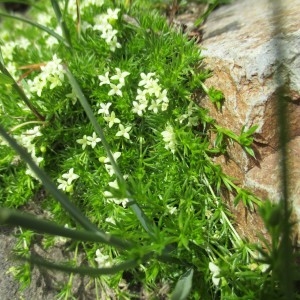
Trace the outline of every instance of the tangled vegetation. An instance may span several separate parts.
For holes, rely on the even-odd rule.
[[[193,101],[194,92],[206,94],[219,108],[224,100],[220,91],[205,86],[205,80],[211,73],[202,66],[201,51],[196,41],[168,25],[164,17],[151,8],[151,1],[117,1],[97,0],[67,1],[51,1],[34,2],[25,16],[2,12],[0,75],[1,92],[0,105],[1,141],[0,148],[1,222],[19,225],[16,255],[25,262],[13,270],[15,277],[26,287],[30,282],[31,263],[75,274],[89,275],[96,289],[96,298],[132,299],[147,295],[149,299],[163,298],[182,299],[261,299],[267,296],[271,299],[283,299],[275,268],[279,258],[273,255],[279,247],[280,225],[275,224],[270,231],[273,242],[270,251],[265,252],[241,239],[234,227],[233,221],[221,193],[225,188],[236,195],[236,202],[241,201],[250,209],[261,204],[253,195],[237,186],[213,161],[214,156],[225,153],[228,141],[239,143],[248,154],[254,156],[251,146],[252,135],[257,127],[242,128],[240,136],[217,125],[207,112]],[[66,262],[48,261],[31,254],[31,247],[38,239],[45,251],[57,246],[66,248],[74,257]],[[72,299],[72,282],[74,278],[71,274],[69,280],[61,285],[58,291],[58,299]],[[267,202],[261,209],[268,225],[278,210]],[[41,216],[20,213],[14,209],[38,204]],[[213,143],[210,139],[211,131],[218,137]],[[157,293],[163,285],[165,290],[164,294]],[[84,258],[78,261],[78,252]]]

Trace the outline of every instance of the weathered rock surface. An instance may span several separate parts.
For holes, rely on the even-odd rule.
[[[209,109],[211,116],[215,118],[219,124],[239,133],[243,125],[250,127],[255,124],[259,125],[254,144],[257,161],[252,159],[235,144],[229,148],[229,160],[221,156],[216,161],[222,165],[226,173],[238,179],[240,184],[251,189],[260,197],[278,201],[280,197],[278,146],[278,130],[276,106],[276,98],[279,85],[275,78],[279,65],[283,64],[283,72],[282,76],[290,99],[288,106],[288,120],[290,128],[289,142],[290,184],[291,201],[298,219],[300,220],[300,175],[299,171],[300,141],[300,25],[299,17],[300,11],[300,0],[288,0],[282,1],[282,7],[275,7],[277,1],[261,0],[239,0],[230,5],[221,7],[210,15],[204,27],[203,42],[203,53],[206,57],[205,62],[213,72],[213,76],[206,81],[207,86],[213,86],[223,91],[226,99],[221,111],[218,111],[208,99],[199,100],[201,105]],[[239,208],[235,208],[239,230],[252,240],[256,240],[254,235],[264,229],[261,220],[254,214],[245,218],[245,212]],[[278,55],[276,52],[278,43],[284,51]]]

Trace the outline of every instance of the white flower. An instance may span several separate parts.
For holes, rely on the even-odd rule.
[[[16,45],[16,43],[14,42],[8,42],[1,44],[1,47],[2,55],[5,61],[6,60],[12,61],[13,59],[13,55],[14,49]]]
[[[114,10],[110,8],[107,9],[107,15],[106,13],[107,19],[112,20],[117,20],[118,18],[118,14],[120,10],[121,9],[114,9]]]
[[[84,0],[81,4],[81,8],[83,8],[88,7],[92,5],[100,7],[104,4],[104,0]]]
[[[27,38],[22,37],[20,38],[16,41],[16,45],[20,48],[21,48],[25,50],[27,50],[28,46],[29,48],[30,42]]]
[[[167,90],[165,89],[161,92],[160,92],[157,98],[157,102],[159,103],[163,102],[165,103],[169,103],[169,100],[167,96]]]
[[[125,128],[122,124],[119,124],[119,129],[120,129],[116,134],[116,136],[122,136],[127,139],[130,139],[129,133],[128,133],[131,129],[133,127],[129,126]]]
[[[122,46],[118,41],[116,36],[114,37],[113,38],[109,44],[110,50],[113,52],[115,52],[116,48],[121,48]]]
[[[210,270],[212,274],[212,278],[213,284],[217,287],[218,287],[221,279],[219,276],[220,272],[220,268],[215,264],[213,262],[209,262],[209,270]]]
[[[89,23],[85,21],[84,20],[81,24],[81,30],[84,34],[88,28],[92,28],[93,26]]]
[[[29,91],[33,93],[36,93],[40,98],[41,96],[42,91],[46,84],[46,80],[42,79],[40,76],[36,76],[32,82],[32,80],[28,80]]]
[[[110,177],[112,177],[115,173],[113,166],[109,164],[105,164],[105,168]]]
[[[269,270],[270,266],[269,264],[261,264],[259,267],[259,268],[263,274],[264,273],[267,272]]]
[[[63,178],[67,180],[67,184],[70,185],[71,185],[72,181],[76,180],[80,176],[74,173],[74,168],[72,168],[67,172],[69,173],[65,173],[62,175],[62,179]]]
[[[159,84],[158,83],[158,79],[149,79],[149,81],[145,84],[145,88],[149,94],[150,95],[155,95],[156,97],[160,97],[159,96],[161,92],[161,88]]]
[[[98,110],[98,114],[110,115],[109,114],[109,107],[110,107],[112,103],[108,102],[109,103],[100,103],[100,107],[102,107]]]
[[[148,102],[146,98],[147,91],[146,89],[142,90],[141,89],[137,89],[137,93],[136,100],[137,100],[141,103],[146,103]]]
[[[64,74],[65,72],[62,65],[61,64],[62,60],[60,59],[55,55],[53,55],[52,60],[48,62],[45,66],[41,66],[41,71],[42,71],[39,75],[35,77],[33,81],[29,80],[28,81],[29,88],[30,92],[36,92],[39,97],[41,96],[41,93],[43,89],[47,84],[47,82],[50,82],[50,89],[52,89],[56,87],[57,86],[61,86],[64,79]]]
[[[158,112],[159,104],[156,102],[158,101],[153,100],[152,99],[151,104],[148,108],[148,110],[152,110],[155,114],[156,113]]]
[[[147,104],[134,101],[133,102],[133,106],[132,111],[140,116],[142,116],[144,111],[146,110],[147,106]]]
[[[165,149],[170,150],[171,150],[172,153],[175,153],[176,146],[176,142],[175,135],[173,128],[171,125],[167,125],[166,128],[167,129],[160,134],[162,135],[165,143]]]
[[[167,205],[167,210],[168,208],[169,214],[171,214],[172,215],[177,213],[177,208],[175,207],[173,207],[169,205]]]
[[[104,15],[97,15],[99,16],[95,16],[94,20],[96,24],[93,26],[93,30],[95,30],[99,31],[104,32],[104,33],[113,29],[113,28],[103,16]]]
[[[97,249],[96,252],[96,256],[95,260],[98,264],[99,269],[100,268],[102,267],[106,268],[104,267],[110,267],[111,265],[110,257],[107,255],[103,255],[100,250],[101,249]]]
[[[111,90],[108,93],[109,96],[118,95],[118,96],[122,96],[122,93],[121,88],[124,86],[120,83],[117,85],[110,83]]]
[[[89,146],[90,144],[92,148],[95,148],[96,144],[102,140],[98,137],[97,136],[95,132],[93,132],[92,136],[88,136],[87,139],[87,143]]]
[[[140,81],[138,85],[140,86],[144,86],[149,84],[149,82],[151,79],[154,74],[155,76],[155,73],[150,73],[146,74],[144,73],[139,74],[141,75],[142,80]]]
[[[112,154],[113,157],[116,162],[117,160],[121,155],[121,152],[116,152]],[[111,162],[110,161],[109,157],[106,157],[103,162],[106,164]]]
[[[39,13],[37,16],[37,21],[38,23],[43,25],[45,26],[50,25],[52,17],[49,13]]]
[[[117,73],[117,74],[112,76],[110,79],[113,80],[118,80],[120,84],[121,83],[123,86],[125,83],[125,77],[129,75],[130,75],[130,73],[126,71],[122,72],[119,68],[115,68],[115,69]]]
[[[112,217],[107,217],[105,220],[106,222],[111,223],[115,225],[116,225],[115,219]]]
[[[110,115],[106,117],[104,117],[105,121],[107,121],[109,124],[109,128],[111,128],[115,123],[119,123],[121,122],[117,117],[116,119],[115,113],[113,110]]]
[[[29,165],[26,166],[28,167],[25,173],[30,176],[34,178],[39,181],[40,181],[40,180],[35,173],[30,167]],[[43,161],[43,157],[36,157],[34,151],[32,154],[31,152],[31,156],[33,160],[36,164],[37,165],[39,166],[40,162]]]
[[[76,142],[80,144],[82,144],[82,149],[84,150],[88,144],[87,136],[85,134],[82,139],[77,139]]]
[[[101,35],[101,38],[105,39],[106,43],[109,44],[111,42],[118,32],[119,31],[112,29],[108,29],[110,30],[103,31]]]
[[[57,179],[58,183],[59,183],[58,188],[59,189],[63,190],[64,191],[67,189],[68,185],[67,181],[62,179]]]
[[[106,72],[104,76],[103,75],[99,75],[98,77],[100,81],[100,84],[99,85],[101,86],[105,84],[110,84],[109,73],[110,72]]]
[[[42,133],[40,131],[40,126],[36,126],[32,129],[26,130],[25,135],[31,135],[32,138],[42,136]]]

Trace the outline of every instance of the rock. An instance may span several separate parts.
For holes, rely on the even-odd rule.
[[[276,103],[277,92],[280,85],[275,79],[279,64],[284,65],[282,76],[290,100],[288,104],[288,114],[290,130],[289,136],[290,174],[290,200],[299,221],[300,217],[300,181],[298,163],[296,158],[300,156],[299,136],[300,132],[300,67],[300,29],[299,24],[300,0],[285,0],[283,7],[275,6],[277,1],[261,0],[238,0],[229,5],[220,7],[210,15],[203,29],[203,53],[207,67],[213,71],[213,76],[205,82],[208,87],[213,86],[222,91],[226,99],[220,112],[208,99],[199,99],[199,104],[210,111],[210,115],[216,119],[218,124],[239,133],[244,124],[248,128],[256,124],[259,128],[254,136],[254,148],[257,160],[252,159],[237,145],[230,146],[228,154],[230,158],[220,157],[215,160],[221,164],[227,174],[238,179],[240,185],[250,189],[260,197],[278,201],[280,197],[278,170],[279,166],[278,153],[278,131]],[[244,210],[240,208],[234,208],[234,212],[237,216],[238,229],[250,239],[255,242],[257,233],[263,230],[262,222],[256,214],[251,215],[249,221],[246,221]],[[277,55],[278,43],[284,52]],[[281,27],[280,32],[276,32],[278,23]]]

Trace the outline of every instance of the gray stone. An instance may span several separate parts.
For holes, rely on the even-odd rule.
[[[276,95],[279,86],[285,84],[291,100],[288,105],[288,121],[290,129],[289,140],[291,166],[295,166],[297,160],[293,159],[300,156],[300,149],[298,139],[300,132],[300,75],[300,24],[299,20],[300,6],[300,0],[288,0],[282,1],[282,7],[277,6],[277,1],[260,0],[238,0],[229,5],[221,7],[212,13],[203,28],[203,52],[206,66],[213,71],[213,76],[205,82],[208,87],[213,86],[219,89],[224,93],[226,100],[220,112],[208,99],[199,99],[200,105],[210,110],[211,116],[215,118],[219,124],[239,133],[244,124],[248,128],[257,123],[258,129],[254,137],[254,145],[257,161],[253,160],[237,144],[229,147],[229,160],[222,157],[217,158],[216,162],[222,165],[226,173],[237,178],[240,185],[249,188],[259,196],[276,201],[280,199],[279,179],[277,170],[279,165],[278,156],[278,131],[276,103]],[[245,215],[240,209],[234,208],[235,212],[238,216],[237,222],[241,232],[248,231],[250,239],[255,240],[253,232],[263,231],[262,223],[256,215],[252,215],[252,222],[245,221]],[[299,173],[290,168],[290,199],[299,220],[300,216],[300,180]],[[284,65],[282,76],[284,82],[280,84],[276,80],[276,73],[280,64]],[[279,44],[282,53],[276,53]]]

